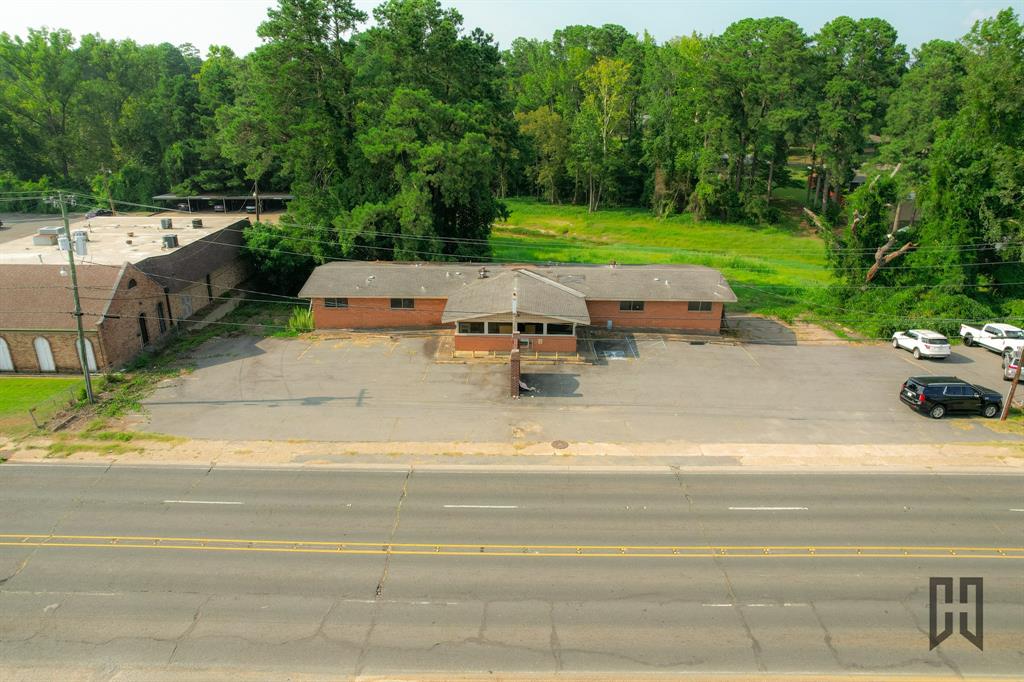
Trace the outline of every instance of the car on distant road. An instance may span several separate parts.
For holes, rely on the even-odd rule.
[[[924,329],[912,329],[905,331],[900,331],[893,334],[892,339],[893,348],[907,350],[912,352],[915,358],[925,357],[940,360],[944,359],[949,356],[951,352],[948,339],[940,333]]]
[[[245,207],[245,212],[251,214],[255,213],[256,211],[256,206],[253,204],[247,204]]]
[[[957,377],[920,376],[907,378],[900,390],[900,399],[912,408],[935,419],[941,419],[948,413],[959,413],[980,414],[988,418],[995,418],[1002,410],[1003,397],[999,392],[976,384],[972,384]]]
[[[226,210],[224,204],[214,204],[213,207],[213,211],[216,212],[226,212]]]
[[[88,219],[105,216],[112,216],[113,214],[111,210],[102,208],[95,208],[88,212],[87,212],[85,217]]]
[[[1002,323],[989,323],[980,328],[962,324],[959,333],[966,347],[978,345],[997,353],[1018,352],[1024,347],[1024,330],[1013,325]]]

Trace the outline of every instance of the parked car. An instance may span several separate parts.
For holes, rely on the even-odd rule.
[[[1003,397],[1000,393],[991,389],[967,382],[957,377],[922,376],[908,378],[901,387],[900,399],[912,408],[935,419],[940,419],[948,413],[963,413],[980,414],[989,418],[996,417],[1002,410]]]
[[[86,218],[89,219],[102,216],[112,216],[113,214],[111,210],[102,208],[95,208],[86,213]]]
[[[994,352],[1003,353],[1007,351],[1018,352],[1024,347],[1024,330],[1018,327],[1003,323],[991,323],[979,328],[967,325],[962,325],[959,333],[963,340],[965,346],[979,345]]]
[[[1012,381],[1018,370],[1021,361],[1020,354],[1008,351],[1003,353],[1002,359],[1003,375],[1004,381]]]
[[[254,214],[256,211],[256,206],[253,204],[247,204],[245,207],[245,212],[250,214]]]
[[[897,349],[901,348],[912,352],[915,358],[925,357],[942,360],[949,356],[951,352],[948,339],[938,332],[922,329],[913,329],[894,333],[892,337],[892,346]]]
[[[226,210],[224,204],[214,204],[213,207],[213,211],[216,212],[226,212]]]

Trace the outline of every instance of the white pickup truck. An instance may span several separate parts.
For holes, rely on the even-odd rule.
[[[1003,323],[991,323],[979,328],[966,325],[962,325],[959,332],[965,346],[979,345],[988,349],[1002,354],[1008,352],[1019,352],[1024,346],[1024,330],[1015,326]]]

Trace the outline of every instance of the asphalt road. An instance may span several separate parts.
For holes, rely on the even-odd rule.
[[[484,473],[271,469],[6,465],[0,466],[0,672],[88,670],[102,679],[134,671],[136,678],[234,675],[243,670],[274,677],[293,672],[338,676],[473,673],[606,674],[615,677],[649,674],[838,675],[1020,676],[1024,658],[1024,477],[1006,475],[603,473]],[[933,576],[984,578],[984,652],[956,636],[928,651],[928,579]]]

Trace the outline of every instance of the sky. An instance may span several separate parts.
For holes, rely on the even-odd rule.
[[[956,39],[966,33],[977,19],[988,17],[1007,6],[1024,15],[1024,0],[544,0],[442,0],[443,5],[459,9],[467,29],[479,27],[492,34],[502,47],[508,47],[515,37],[546,38],[564,25],[617,23],[640,35],[646,30],[659,41],[696,32],[704,35],[721,33],[731,22],[747,17],[784,16],[795,21],[811,35],[833,17],[845,14],[857,18],[873,15],[887,20],[898,30],[901,41],[911,49],[933,38]],[[5,0],[0,19],[0,31],[23,36],[30,27],[66,28],[76,35],[98,33],[105,38],[132,39],[140,43],[191,43],[204,53],[210,44],[227,45],[242,55],[259,45],[256,28],[276,0],[21,0]],[[372,0],[356,0],[356,4],[369,14],[378,3]]]

